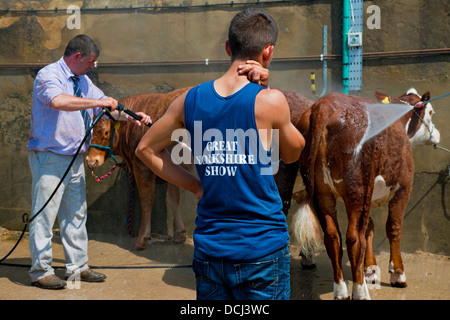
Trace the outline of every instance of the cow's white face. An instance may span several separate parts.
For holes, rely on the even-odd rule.
[[[433,144],[438,144],[440,141],[440,132],[436,128],[432,121],[432,116],[434,113],[431,103],[426,103],[424,107],[426,112],[420,113],[422,119],[420,120],[422,123],[420,127],[410,139],[412,146],[426,145]],[[421,97],[413,87],[406,93],[409,94],[411,93],[416,95],[421,98]],[[406,131],[409,132],[409,126],[411,123],[411,118],[406,125]]]
[[[432,122],[432,116],[434,112],[432,105],[429,103],[425,105],[425,113],[423,118],[422,118],[424,122],[416,133],[410,139],[412,146],[415,146],[427,144],[438,144],[440,141],[440,132],[436,129],[434,124]],[[409,125],[409,121],[407,125]]]

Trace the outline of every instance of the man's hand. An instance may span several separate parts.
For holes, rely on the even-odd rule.
[[[102,108],[106,108],[104,107],[110,108],[110,111],[113,111],[117,109],[118,107],[118,101],[113,98],[109,97],[107,97],[107,98],[99,100],[102,104]]]
[[[141,120],[137,120],[130,116],[127,118],[131,121],[134,121],[136,124],[140,126],[142,124],[146,125],[152,123],[151,117],[148,115],[142,112],[136,112],[136,115],[138,115],[142,117],[142,119]]]
[[[241,75],[247,75],[248,80],[255,83],[259,84],[267,88],[269,84],[269,70],[263,67],[256,61],[252,60],[247,60],[246,64],[240,65],[238,69],[238,73]]]

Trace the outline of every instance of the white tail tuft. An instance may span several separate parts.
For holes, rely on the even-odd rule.
[[[307,202],[302,202],[293,217],[291,225],[291,241],[296,244],[298,244],[303,255],[309,259],[314,252],[318,249],[322,247],[321,234],[321,230],[319,222],[316,215],[311,207]]]

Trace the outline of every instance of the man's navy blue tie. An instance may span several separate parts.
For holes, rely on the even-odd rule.
[[[76,76],[72,76],[71,78],[73,82],[74,88],[74,95],[78,97],[82,97],[81,93],[81,89],[79,87],[79,81],[80,79]],[[89,113],[84,109],[80,111],[83,118],[86,133],[90,125],[90,120]],[[89,134],[86,141],[89,144],[91,136],[89,131]]]

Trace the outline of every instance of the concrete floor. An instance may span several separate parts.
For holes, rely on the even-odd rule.
[[[89,247],[90,266],[107,275],[106,281],[102,283],[71,283],[71,288],[56,291],[39,289],[31,286],[27,267],[30,263],[28,241],[26,236],[8,259],[3,263],[25,265],[21,266],[0,265],[0,300],[173,300],[195,300],[195,279],[190,267],[193,250],[192,239],[188,238],[185,244],[177,245],[166,239],[153,239],[147,249],[139,252],[130,251],[135,239],[127,237],[100,236],[90,234]],[[450,300],[450,257],[422,252],[403,254],[407,277],[408,287],[403,289],[391,287],[389,283],[388,265],[389,253],[379,252],[377,258],[381,271],[381,282],[377,285],[373,285],[369,291],[373,300]],[[330,263],[325,251],[316,254],[317,270],[301,270],[297,247],[291,247],[291,300],[333,300],[332,283],[332,271]],[[54,265],[57,275],[64,277],[63,264],[64,260],[63,251],[58,236],[55,236],[53,246]],[[0,233],[0,256],[2,257],[12,248],[18,235],[3,229]],[[348,262],[344,261],[345,276],[350,280],[350,268]],[[347,282],[351,291],[351,281]]]

